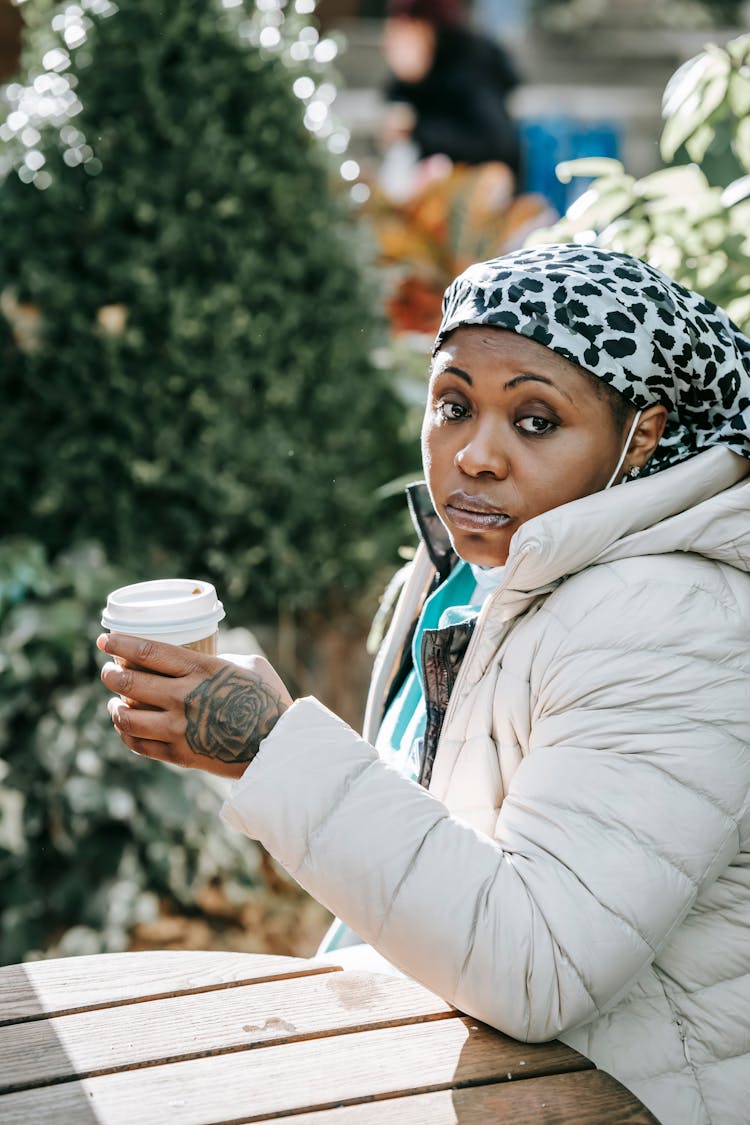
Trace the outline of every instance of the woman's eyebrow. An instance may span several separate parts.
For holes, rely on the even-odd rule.
[[[564,389],[560,387],[551,380],[541,375],[529,374],[521,374],[506,382],[504,386],[504,390],[512,389],[525,382],[532,381],[537,381],[548,385],[559,392],[570,401],[573,402],[572,398]]]
[[[435,374],[438,376],[447,373],[452,373],[456,375],[466,382],[468,385],[473,386],[473,381],[470,375],[462,369],[454,365],[450,365]]]

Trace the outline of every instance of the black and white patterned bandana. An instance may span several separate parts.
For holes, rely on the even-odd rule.
[[[536,341],[606,381],[639,410],[661,402],[670,411],[663,438],[644,470],[650,474],[686,459],[707,446],[721,443],[750,460],[750,341],[717,306],[634,257],[588,245],[562,244],[525,249],[470,267],[449,286],[443,299],[443,317],[434,350],[459,326],[486,325],[511,330]]]

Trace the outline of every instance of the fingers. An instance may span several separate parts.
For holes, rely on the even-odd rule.
[[[118,698],[112,698],[108,704],[108,710],[118,734],[125,740],[125,736],[133,740],[143,740],[156,743],[174,743],[184,732],[184,724],[177,721],[174,713],[157,710],[146,710],[132,707]]]
[[[184,694],[184,686],[182,678],[154,675],[140,671],[130,665],[123,667],[113,662],[107,662],[101,670],[101,679],[108,689],[122,698],[124,702],[163,710],[178,703]]]
[[[136,754],[185,768],[194,768],[208,771],[231,779],[242,777],[246,764],[219,761],[209,762],[188,750],[180,737],[174,735],[167,715],[133,709],[119,699],[111,699],[108,706],[117,733],[124,745]]]
[[[182,647],[115,633],[100,635],[97,640],[97,646],[100,650],[114,657],[118,657],[139,668],[166,676],[182,676],[197,670],[209,671],[217,662],[215,658]]]
[[[136,754],[156,760],[171,762],[172,758],[169,745],[165,743],[134,738],[118,730],[117,732],[123,744]]]

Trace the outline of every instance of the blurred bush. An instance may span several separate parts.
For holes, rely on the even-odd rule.
[[[723,307],[739,326],[750,331],[750,35],[741,36],[720,47],[712,44],[678,70],[668,84],[663,101],[664,126],[660,149],[667,167],[640,179],[630,176],[617,160],[585,159],[558,166],[558,175],[565,178],[577,175],[597,177],[591,187],[570,208],[559,224],[531,236],[529,243],[578,241],[594,243],[638,256]]]
[[[154,764],[127,752],[112,734],[94,653],[99,610],[106,593],[122,576],[107,566],[98,547],[81,546],[50,563],[39,545],[26,539],[0,543],[0,919],[0,962],[15,962],[41,951],[62,954],[126,948],[132,924],[151,921],[158,915],[160,899],[188,913],[196,909],[196,899],[210,882],[220,879],[225,893],[238,900],[257,879],[258,851],[245,839],[223,827],[217,816],[224,784],[205,775]]]
[[[0,133],[5,179],[0,190],[0,312],[8,327],[2,343],[0,438],[0,524],[6,532],[38,537],[55,553],[77,538],[97,538],[126,571],[142,577],[178,571],[214,579],[232,609],[255,621],[361,590],[379,563],[394,557],[401,527],[375,496],[375,489],[403,466],[400,411],[388,374],[372,361],[381,303],[360,262],[355,223],[330,156],[308,127],[325,125],[332,84],[324,78],[317,32],[272,4],[262,9],[185,0],[167,7],[134,0],[118,9],[107,0],[70,5],[28,1],[37,18],[25,54],[28,74],[7,90],[8,112]]]
[[[111,731],[93,645],[106,592],[125,581],[175,573],[210,578],[220,590],[232,626],[289,618],[314,606],[330,626],[336,609],[359,597],[382,565],[390,566],[404,526],[375,494],[377,487],[403,469],[402,414],[389,372],[374,360],[382,301],[366,277],[353,216],[332,158],[314,130],[341,152],[342,136],[327,118],[333,45],[297,14],[284,15],[281,6],[178,0],[167,6],[132,0],[118,8],[107,0],[26,0],[25,75],[7,88],[0,144],[0,528],[0,959],[122,948],[135,923],[152,921],[158,910],[198,910],[211,883],[235,901],[259,878],[257,847],[225,831],[216,818],[221,785],[208,777],[142,761],[125,750]]]

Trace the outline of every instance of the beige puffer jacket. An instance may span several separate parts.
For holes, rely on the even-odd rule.
[[[665,1125],[747,1125],[750,1120],[750,575],[750,482],[742,482],[747,463],[717,447],[663,473],[567,504],[526,523],[514,537],[504,583],[484,606],[452,695],[428,792],[381,764],[372,746],[314,700],[299,700],[281,719],[223,809],[226,821],[261,841],[298,881],[398,967],[470,1014],[523,1041],[563,1038],[633,1090]],[[374,676],[373,716],[393,658],[430,574],[420,552]]]

